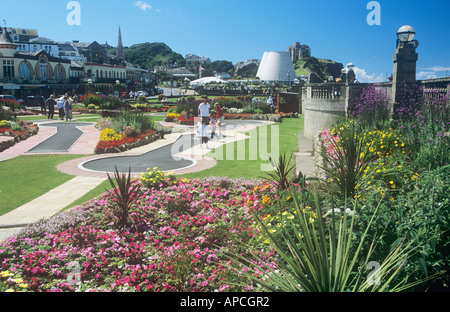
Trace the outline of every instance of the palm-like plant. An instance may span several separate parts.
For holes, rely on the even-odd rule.
[[[117,182],[117,188],[112,178],[107,174],[110,183],[113,189],[108,191],[108,192],[114,199],[115,204],[111,205],[114,215],[117,219],[116,224],[117,227],[122,230],[128,227],[130,221],[134,221],[130,218],[129,214],[133,204],[138,197],[138,195],[140,192],[141,185],[138,183],[134,183],[131,180],[131,167],[127,175],[123,174],[119,174],[117,167],[115,167],[115,178]]]
[[[369,153],[371,144],[365,136],[361,135],[363,132],[362,128],[354,123],[350,123],[339,135],[339,140],[330,140],[328,150],[321,153],[325,163],[321,168],[326,174],[326,178],[331,180],[332,183],[328,183],[330,189],[330,193],[339,199],[344,200],[354,198],[358,188],[364,180],[365,171],[369,165],[379,157],[375,153]]]
[[[286,154],[280,154],[279,159],[277,163],[275,163],[269,154],[269,159],[274,169],[274,173],[265,173],[269,176],[263,179],[269,180],[277,185],[279,189],[284,190],[288,189],[291,183],[290,181],[295,171],[296,167],[295,163],[292,165],[292,154],[288,160]]]

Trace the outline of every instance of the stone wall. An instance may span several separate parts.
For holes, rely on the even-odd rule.
[[[304,115],[304,136],[313,140],[317,132],[325,129],[332,125],[337,118],[346,116],[346,107],[348,103],[346,99],[347,89],[345,85],[341,84],[311,84],[306,87],[306,92],[303,92],[302,107],[302,111]]]

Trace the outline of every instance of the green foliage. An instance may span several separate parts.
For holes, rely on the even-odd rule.
[[[142,112],[138,112],[126,110],[122,110],[118,116],[112,118],[110,127],[117,133],[120,133],[125,130],[126,127],[131,127],[136,130],[136,134],[144,133],[146,130],[150,130],[155,128],[155,124],[149,117],[144,115]]]
[[[124,55],[125,59],[131,63],[138,65],[144,68],[152,68],[156,66],[164,66],[168,63],[175,64],[182,66],[186,63],[182,55],[173,51],[165,43],[159,42],[150,43],[146,42],[148,43],[144,43],[133,45],[124,49]]]
[[[349,122],[348,126],[342,128],[338,134],[338,139],[331,138],[328,142],[327,150],[319,151],[325,163],[321,168],[326,174],[326,182],[329,187],[329,191],[332,196],[338,199],[343,200],[356,197],[359,185],[363,184],[365,170],[369,167],[371,162],[375,161],[379,156],[375,153],[369,153],[368,146],[370,149],[371,141],[368,137],[359,134],[363,133],[361,127],[357,124]]]
[[[450,200],[448,195],[450,192],[450,165],[435,169],[423,172],[414,182],[409,189],[406,189],[398,195],[392,205],[391,210],[387,212],[394,216],[395,229],[392,229],[397,237],[405,237],[410,241],[415,240],[415,243],[421,245],[419,251],[407,266],[407,270],[412,271],[415,266],[419,266],[421,270],[417,272],[415,278],[423,278],[443,271],[447,273],[439,278],[442,286],[446,285],[447,289],[450,282],[450,252]]]
[[[295,161],[293,164],[292,157],[292,153],[288,160],[285,154],[280,154],[279,157],[278,162],[274,163],[271,157],[269,156],[271,162],[274,169],[275,173],[265,173],[269,176],[266,179],[273,181],[277,185],[279,189],[284,190],[288,189],[291,184],[291,180],[293,179],[295,172],[296,166]]]
[[[362,253],[364,243],[375,220],[376,211],[361,235],[355,243],[354,225],[357,218],[356,208],[352,211],[351,216],[345,213],[336,213],[333,208],[329,219],[322,218],[322,213],[319,203],[317,194],[315,194],[315,204],[313,210],[313,218],[300,193],[292,191],[292,209],[297,212],[279,217],[277,234],[267,226],[264,220],[257,218],[265,236],[280,258],[276,268],[257,265],[236,254],[230,256],[234,259],[238,259],[248,267],[245,276],[252,279],[260,285],[261,289],[268,291],[305,292],[368,292],[400,291],[413,287],[421,282],[408,283],[405,279],[395,280],[399,277],[400,269],[405,262],[415,251],[411,244],[403,243],[397,245],[380,263],[376,263],[374,271],[368,273],[367,269],[372,269],[372,260],[373,250],[369,249],[366,253]],[[261,278],[260,271],[267,271]]]
[[[320,82],[321,82],[327,79],[331,76],[335,77],[335,78],[339,77],[343,68],[343,64],[334,62],[330,60],[320,59],[313,57],[303,58],[298,60],[294,65],[296,72],[297,76],[303,75],[308,76],[310,72],[315,75]]]
[[[223,73],[227,73],[231,75],[233,75],[234,71],[234,67],[231,61],[219,60],[207,64],[203,64],[204,71],[202,72],[202,76],[206,77],[207,76],[213,76],[214,72]],[[195,72],[199,71],[198,70],[198,66],[197,65],[197,69]]]
[[[245,66],[237,70],[235,73],[236,76],[240,76],[242,78],[251,78],[256,77],[257,71],[258,71],[258,67],[257,64],[253,63],[250,64]]]

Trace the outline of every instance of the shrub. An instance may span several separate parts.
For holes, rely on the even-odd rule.
[[[359,96],[354,99],[352,105],[349,106],[349,117],[356,119],[365,128],[379,128],[390,119],[390,111],[389,107],[390,99],[388,95],[383,91],[377,88],[375,84],[365,88],[364,88]]]
[[[80,98],[80,102],[84,104],[87,108],[89,104],[93,104],[96,106],[100,106],[100,105],[103,101],[102,97],[98,95],[94,94],[90,94],[83,96]]]
[[[148,130],[151,130],[155,128],[154,122],[147,116],[140,112],[135,112],[127,110],[122,110],[118,116],[113,118],[112,121],[111,127],[115,132],[120,133],[124,131],[126,127],[132,127],[136,130],[130,136],[138,135]]]
[[[144,95],[140,95],[137,99],[137,103],[142,104],[143,104],[147,103],[147,99]]]

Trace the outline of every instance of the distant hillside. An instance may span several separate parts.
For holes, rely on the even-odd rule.
[[[180,66],[185,66],[185,61],[184,57],[180,54],[175,52],[169,47],[164,43],[159,42],[151,43],[146,43],[136,44],[129,47],[124,47],[124,56],[127,62],[140,66],[144,68],[150,69],[156,66],[163,66],[167,63],[172,64],[176,64]],[[111,53],[115,54],[115,49],[110,49]]]
[[[294,65],[295,70],[298,77],[302,75],[308,76],[312,73],[311,82],[322,82],[332,76],[336,78],[341,76],[341,71],[344,67],[342,63],[338,63],[334,61],[327,59],[321,59],[313,57],[299,59]]]

